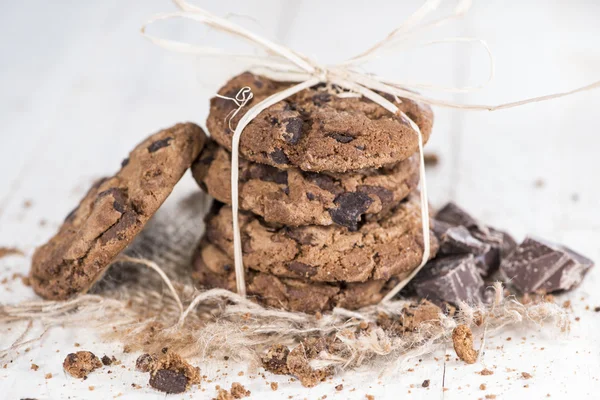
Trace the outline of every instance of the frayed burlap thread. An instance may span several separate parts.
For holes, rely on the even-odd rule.
[[[322,352],[314,363],[320,366],[333,366],[341,370],[367,365],[382,369],[397,366],[411,359],[430,353],[448,342],[457,324],[465,324],[483,337],[480,343],[485,343],[485,336],[511,325],[554,326],[563,331],[569,330],[566,312],[556,304],[547,302],[520,303],[513,297],[505,297],[502,284],[495,284],[493,301],[487,305],[460,304],[455,316],[440,315],[435,319],[421,323],[416,330],[400,335],[377,326],[378,317],[383,313],[391,317],[400,317],[410,301],[396,300],[354,311],[337,308],[323,315],[312,315],[263,307],[252,300],[223,289],[197,290],[191,280],[191,261],[195,246],[204,229],[202,218],[209,204],[203,194],[193,194],[158,213],[138,239],[114,264],[91,292],[63,302],[39,300],[0,306],[0,324],[22,324],[23,333],[14,344],[0,353],[0,358],[13,357],[22,346],[31,346],[55,326],[91,327],[105,338],[122,344],[125,351],[157,352],[166,346],[185,357],[225,356],[257,366],[261,356],[273,343],[293,346],[308,337],[323,336],[335,341],[336,352]],[[32,337],[32,324],[40,333]]]

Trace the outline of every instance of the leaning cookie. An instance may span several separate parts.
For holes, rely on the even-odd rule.
[[[387,213],[410,193],[418,184],[419,179],[418,160],[413,157],[394,165],[376,169],[367,169],[344,173],[318,173],[306,172],[296,168],[281,170],[271,166],[240,159],[239,175],[240,179],[238,185],[241,208],[263,217],[267,221],[291,226],[312,225],[327,225],[338,224],[355,230],[358,223],[365,217],[377,218]],[[193,166],[192,171],[195,179],[211,196],[224,203],[231,204],[231,153],[213,142],[209,142]]]
[[[303,279],[282,278],[259,272],[247,270],[245,275],[247,292],[254,299],[266,306],[285,309],[290,311],[312,313],[330,310],[335,307],[341,307],[349,309],[356,309],[380,302],[385,295],[398,281],[396,277],[388,281],[380,280],[373,280],[362,283],[317,283]],[[202,242],[195,257],[193,277],[202,286],[208,288],[224,288],[232,291],[236,291],[235,274],[233,270],[233,262],[228,256],[215,246],[209,243]]]
[[[294,166],[306,171],[319,172],[323,171],[338,172],[368,168],[377,168],[402,161],[413,155],[418,149],[418,136],[404,116],[392,114],[381,106],[361,96],[339,97],[335,90],[322,84],[302,91],[266,109],[246,126],[241,136],[240,153],[245,159],[282,168]],[[240,119],[250,108],[269,96],[288,88],[294,84],[277,82],[251,73],[245,73],[235,77],[219,90],[220,96],[235,97],[238,91],[246,86],[252,89],[254,97],[230,122],[230,117],[237,106],[233,101],[217,97],[212,99],[207,126],[212,137],[230,151],[233,133],[230,127],[236,127]],[[429,138],[433,123],[433,114],[429,106],[404,98],[396,99],[391,95],[382,94],[418,125],[422,133],[424,144]]]
[[[411,271],[421,263],[423,251],[421,212],[418,195],[411,195],[392,211],[389,216],[378,221],[367,222],[354,231],[338,226],[315,226],[289,227],[268,224],[250,213],[241,213],[239,217],[242,242],[244,265],[248,268],[282,277],[306,278],[312,281],[335,282],[364,282],[368,280],[387,280],[394,276]],[[230,257],[233,257],[233,249],[232,212],[230,207],[224,206],[207,217],[206,232],[206,239],[216,245]],[[431,248],[430,257],[435,256],[437,249],[437,240],[432,232],[430,236]]]
[[[86,292],[102,275],[110,263],[134,238],[171,192],[173,188],[200,152],[206,140],[203,130],[193,123],[176,125],[152,135],[138,145],[122,163],[122,168],[112,177],[102,179],[93,185],[76,209],[69,214],[56,235],[45,244],[37,249],[33,256],[30,277],[35,292],[45,298],[62,300],[78,293]]]

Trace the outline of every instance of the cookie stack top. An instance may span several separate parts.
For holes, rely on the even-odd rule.
[[[418,134],[401,114],[394,115],[366,98],[341,93],[335,86],[317,85],[294,95],[264,110],[244,128],[239,145],[239,181],[240,229],[248,292],[266,304],[296,311],[315,312],[338,306],[356,308],[378,302],[399,278],[406,276],[421,263],[423,248],[421,209],[416,188],[419,181]],[[229,81],[212,100],[207,125],[214,141],[209,142],[192,167],[193,175],[200,186],[218,201],[207,218],[207,231],[199,246],[196,261],[196,278],[204,285],[235,289],[235,274],[233,270],[233,216],[231,208],[231,157],[232,129],[250,108],[266,98],[291,86],[245,72]],[[382,93],[419,126],[424,142],[430,137],[434,115],[429,107],[407,99],[397,99]],[[234,115],[238,104],[222,97],[233,98],[246,86],[252,90],[254,98]],[[435,237],[430,234],[433,256],[438,247]]]

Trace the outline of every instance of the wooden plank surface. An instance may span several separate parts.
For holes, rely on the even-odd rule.
[[[140,24],[155,12],[174,10],[171,4],[160,0],[101,1],[7,2],[0,5],[0,122],[0,246],[16,246],[28,255],[49,237],[95,178],[114,171],[130,148],[149,133],[184,119],[204,124],[210,96],[239,66],[172,54],[152,46],[139,35]],[[430,199],[435,206],[454,199],[486,222],[514,233],[520,238],[529,233],[568,244],[596,260],[600,259],[600,194],[594,181],[600,168],[597,109],[600,91],[498,113],[453,111],[437,108],[434,134],[426,149],[439,154],[442,163],[428,173]],[[579,398],[595,398],[600,374],[599,314],[592,310],[600,304],[598,271],[593,269],[580,289],[563,297],[573,300],[572,330],[567,336],[548,329],[509,331],[490,339],[483,362],[469,367],[453,359],[444,363],[444,351],[381,376],[367,370],[342,376],[308,391],[282,377],[268,378],[279,383],[280,390],[274,392],[260,379],[239,378],[235,372],[218,380],[223,387],[235,380],[244,382],[256,398],[318,398],[365,398],[365,393],[381,398],[481,398],[494,393],[499,398],[564,398],[568,393]],[[499,1],[478,2],[465,22],[439,31],[440,36],[470,35],[485,38],[495,50],[499,76],[486,92],[474,95],[446,95],[447,100],[494,103],[566,89],[600,78],[599,3],[591,1],[528,1],[511,4]],[[421,2],[359,1],[276,1],[212,2],[206,7],[221,15],[234,12],[229,18],[326,63],[335,62],[358,52],[386,34]],[[131,389],[132,382],[144,385],[144,375],[125,369],[112,375],[96,374],[84,383],[67,378],[60,367],[65,349],[72,351],[73,342],[91,346],[99,353],[122,354],[113,344],[103,343],[86,329],[55,329],[42,344],[0,372],[0,390],[11,398],[106,398],[121,393],[124,398],[164,398],[149,388]],[[375,71],[406,80],[428,79],[438,83],[465,85],[482,78],[483,59],[476,48],[448,46],[427,51],[395,55],[372,64]],[[156,28],[171,37],[205,37],[233,48],[240,45],[189,24],[164,24]],[[28,258],[12,257],[0,259],[0,279],[28,271]],[[31,298],[29,290],[16,281],[13,285],[0,285],[0,304]],[[20,332],[0,330],[0,348],[7,347]],[[207,384],[193,398],[211,398],[215,395],[214,384]],[[177,189],[181,193],[197,190],[188,175]],[[221,363],[203,365],[203,373],[216,377]],[[474,373],[487,366],[495,373],[486,377]],[[429,390],[419,387],[425,378],[432,380]],[[123,354],[121,358],[130,366],[135,356]],[[40,372],[29,371],[31,361],[40,365]],[[345,390],[337,394],[333,387],[343,381]],[[534,378],[523,381],[520,372],[530,372]],[[231,363],[228,368],[236,372],[245,367]],[[51,380],[42,378],[47,371],[55,374]],[[487,390],[478,389],[485,382]]]

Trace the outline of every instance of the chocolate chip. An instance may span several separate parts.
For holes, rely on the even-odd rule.
[[[296,118],[291,118],[284,121],[286,123],[285,127],[285,131],[282,135],[284,140],[289,143],[293,145],[297,144],[301,138],[303,133],[303,127],[304,121],[298,117],[294,117]]]
[[[98,194],[98,199],[102,198],[109,195],[113,197],[114,201],[113,202],[113,208],[120,213],[124,213],[126,209],[127,198],[126,191],[120,188],[111,188]]]
[[[349,192],[338,195],[333,202],[337,205],[337,208],[328,210],[334,223],[347,227],[351,230],[358,230],[358,223],[362,215],[369,207],[373,201],[368,194],[357,192]]]
[[[122,168],[128,165],[130,160],[129,158],[126,158],[122,160],[121,165]]]
[[[480,300],[484,283],[476,267],[474,256],[470,254],[464,255],[439,257],[434,260],[429,262],[417,275],[413,281],[412,286],[419,297],[427,298],[439,304],[445,301],[456,305],[461,301],[472,303],[476,302]]]
[[[357,187],[358,191],[363,193],[375,195],[379,198],[381,202],[384,206],[392,203],[393,199],[393,192],[380,186],[361,185]]]
[[[289,160],[287,156],[282,149],[276,148],[273,152],[269,153],[270,158],[276,163],[279,164],[289,164]]]
[[[307,192],[306,195],[308,199],[309,200],[311,201],[315,199],[315,195],[313,193],[309,192]]]
[[[317,274],[317,268],[313,266],[304,263],[293,261],[286,265],[287,269],[301,276],[306,278],[311,277]]]
[[[362,151],[364,151],[366,147],[363,145],[358,145],[354,147],[357,148],[355,149]]]
[[[269,182],[273,182],[278,184],[287,185],[288,183],[288,171],[278,169],[269,165],[253,163],[251,164],[249,169],[245,171],[242,181],[247,181],[250,179],[259,179],[263,181]]]
[[[112,360],[106,355],[104,355],[101,359],[103,365],[107,366],[112,364]]]
[[[103,245],[112,240],[116,240],[120,241],[125,239],[127,232],[130,228],[138,223],[137,214],[132,210],[123,213],[117,223],[112,226],[100,236],[100,241],[102,245]]]
[[[313,94],[312,100],[315,105],[320,106],[330,101],[332,96],[328,93],[324,92],[321,92],[314,95]]]
[[[329,133],[325,136],[330,137],[336,140],[337,142],[342,143],[348,143],[356,139],[352,136],[348,134],[333,132],[334,133]]]
[[[65,218],[64,222],[71,222],[74,218],[79,208],[79,206],[78,206],[68,213],[68,214]]]
[[[169,146],[171,141],[173,140],[173,137],[167,137],[167,138],[160,140],[157,141],[149,145],[147,149],[151,153],[155,152],[162,148]]]
[[[310,172],[304,172],[303,175],[307,180],[315,184],[320,188],[327,191],[337,195],[343,192],[343,190],[332,177],[328,176],[328,175]]]
[[[530,293],[540,290],[546,293],[563,290],[569,290],[577,286],[582,280],[586,273],[593,265],[592,261],[568,248],[554,243],[528,237],[501,263],[500,270],[503,276],[513,285],[523,293]]]
[[[165,369],[161,369],[151,376],[149,382],[150,386],[160,391],[164,392],[168,394],[172,394],[183,393],[186,389],[188,382],[188,378],[183,374],[173,371]]]
[[[260,89],[261,88],[265,85],[264,84],[260,79],[255,79],[253,83],[254,83],[254,86]]]

